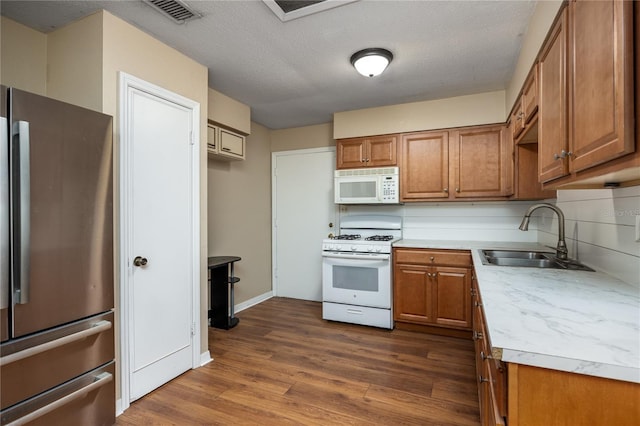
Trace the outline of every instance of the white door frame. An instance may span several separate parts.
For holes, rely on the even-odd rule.
[[[129,290],[132,277],[131,229],[132,219],[130,208],[132,202],[130,189],[131,169],[131,138],[129,118],[131,111],[129,93],[130,89],[137,89],[192,110],[192,132],[191,169],[192,246],[192,266],[191,270],[192,300],[192,321],[195,327],[192,339],[192,368],[200,367],[200,218],[200,104],[194,101],[123,72],[119,72],[119,192],[119,243],[118,264],[120,281],[119,298],[119,332],[120,354],[119,364],[120,372],[120,405],[117,409],[117,415],[127,409],[130,404],[130,338],[132,334],[130,328],[133,306]]]
[[[277,240],[276,236],[277,226],[277,196],[276,173],[277,158],[293,155],[298,155],[320,153],[333,152],[337,151],[335,146],[325,147],[304,149],[283,151],[273,152],[271,160],[272,169],[271,173],[272,179],[272,292],[274,296],[278,296],[277,282]],[[335,220],[339,220],[337,214]],[[321,244],[320,240],[317,244]],[[335,225],[338,226],[337,222]]]

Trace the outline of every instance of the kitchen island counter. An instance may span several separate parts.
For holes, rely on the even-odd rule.
[[[479,249],[554,250],[536,243],[509,242],[417,240],[406,239],[394,243],[394,247],[413,248],[471,250],[492,348],[504,362],[533,366],[631,382],[640,383],[640,289],[604,273],[597,272],[482,265]]]

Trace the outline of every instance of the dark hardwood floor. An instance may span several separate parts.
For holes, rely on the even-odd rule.
[[[264,425],[479,425],[479,413],[472,341],[399,330],[392,331],[321,320],[321,303],[282,298],[274,298],[238,313],[240,324],[229,331],[209,328],[209,344],[213,362],[184,374],[132,404],[124,414],[117,418],[117,425],[165,424],[188,425],[218,424],[223,425],[255,424]]]

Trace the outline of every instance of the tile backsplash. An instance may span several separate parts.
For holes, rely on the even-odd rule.
[[[640,186],[626,188],[587,190],[560,190],[555,204],[565,213],[566,240],[570,257],[577,259],[597,270],[607,273],[640,288],[640,242],[635,242],[636,228],[636,219],[640,214]],[[557,240],[557,218],[550,210],[545,209],[533,214],[539,216],[537,225],[539,243],[553,246]]]
[[[635,241],[635,222],[640,213],[640,186],[626,188],[589,190],[558,190],[558,198],[544,201],[555,204],[564,211],[566,240],[570,257],[640,288],[640,243]],[[409,239],[485,241],[506,241],[537,242],[555,248],[558,237],[557,216],[549,209],[537,209],[532,216],[529,231],[523,232],[518,229],[525,212],[535,201],[511,201],[507,202],[414,203],[397,206],[342,206],[340,216],[360,214],[400,215],[403,219],[403,238]]]

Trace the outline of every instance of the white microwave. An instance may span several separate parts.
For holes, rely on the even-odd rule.
[[[398,167],[384,167],[382,168],[368,168],[339,170],[335,170],[334,179],[335,204],[399,204],[399,171]]]

